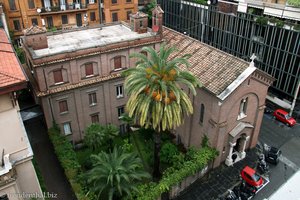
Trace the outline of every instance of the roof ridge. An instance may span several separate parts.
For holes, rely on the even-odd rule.
[[[24,80],[18,77],[16,77],[8,73],[1,71],[0,70],[0,74],[4,75],[17,80],[21,81]]]

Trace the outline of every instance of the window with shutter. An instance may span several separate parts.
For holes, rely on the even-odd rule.
[[[120,119],[122,115],[123,114],[125,109],[124,110],[124,106],[120,106],[122,107],[118,107],[118,118]]]
[[[123,97],[123,85],[119,85],[117,86],[116,87],[116,92],[117,98],[119,98]]]
[[[34,0],[28,0],[28,5],[29,9],[35,9],[35,5]]]
[[[9,0],[9,4],[10,10],[17,10],[16,7],[15,0]]]
[[[91,115],[91,119],[92,123],[99,123],[99,115],[97,114],[93,114],[95,115]]]
[[[59,83],[63,83],[63,81],[62,70],[57,70],[53,71],[54,80],[55,84]]]
[[[93,64],[91,63],[87,63],[89,64],[85,64],[85,71],[86,77],[89,76],[90,76],[94,75],[93,70]]]
[[[122,56],[118,56],[114,58],[114,69],[121,69],[122,68],[121,57]]]
[[[112,13],[112,21],[114,22],[118,21],[118,13]]]
[[[62,100],[64,101],[60,101],[59,104],[59,109],[60,113],[64,113],[69,111],[68,110],[67,100]]]
[[[72,134],[71,125],[69,122],[68,123],[64,123],[63,125],[64,133],[65,135],[69,135]]]
[[[92,93],[88,94],[89,96],[89,105],[92,106],[96,105],[97,104],[97,100],[96,93]]]

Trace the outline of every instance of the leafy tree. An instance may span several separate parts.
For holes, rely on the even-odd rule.
[[[185,85],[191,91],[193,95],[196,95],[196,87],[201,85],[195,76],[186,70],[182,70],[183,67],[188,67],[189,63],[187,60],[191,55],[183,55],[182,57],[170,58],[170,55],[176,51],[174,47],[168,47],[164,44],[162,44],[158,53],[154,48],[146,47],[142,48],[149,56],[149,57],[141,53],[135,53],[130,56],[138,59],[138,61],[135,68],[130,68],[123,73],[126,77],[125,84],[125,89],[129,95],[129,99],[126,105],[126,107],[129,117],[133,117],[134,121],[143,127],[150,127],[155,130],[156,134],[154,134],[154,169],[153,174],[154,178],[159,178],[160,174],[159,167],[159,154],[161,142],[161,132],[165,130],[170,130],[182,124],[184,114],[191,114],[193,111],[193,106],[187,94],[182,90],[181,86]],[[178,68],[180,64],[182,68]]]
[[[91,190],[97,195],[98,199],[102,199],[103,193],[108,193],[108,199],[110,200],[122,197],[129,196],[135,191],[137,191],[137,183],[144,178],[148,178],[151,176],[146,172],[142,169],[142,163],[135,153],[130,153],[121,147],[114,147],[113,151],[110,153],[101,152],[97,155],[92,155],[91,158],[93,162],[93,169],[87,172],[87,181],[90,186]]]
[[[142,10],[144,13],[148,14],[148,23],[150,27],[152,24],[152,11],[155,7],[157,4],[155,0],[152,0],[152,1],[146,4]]]
[[[87,127],[85,131],[84,143],[94,151],[100,150],[99,149],[103,146],[105,146],[108,142],[111,146],[112,139],[119,134],[119,130],[116,126],[109,124],[111,125],[105,125],[105,126],[95,123],[94,123]]]

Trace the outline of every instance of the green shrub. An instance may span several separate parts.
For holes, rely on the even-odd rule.
[[[274,23],[278,22],[277,21],[277,18],[273,17],[271,17],[270,19],[269,17],[269,22]]]
[[[160,155],[160,160],[161,162],[170,164],[173,163],[173,159],[174,155],[178,155],[179,153],[179,151],[176,145],[170,142],[167,142],[163,144],[161,148]]]
[[[295,24],[293,29],[297,31],[300,31],[300,24]]]
[[[276,26],[282,28],[284,26],[284,22],[278,19],[276,22]]]
[[[82,173],[80,164],[79,163],[77,159],[75,151],[74,152],[73,147],[66,137],[62,135],[57,127],[54,122],[54,127],[53,127],[48,130],[50,139],[51,140],[54,147],[55,152],[64,170],[66,177],[67,177],[78,200],[85,200],[92,199],[92,194],[91,194],[87,197],[82,185],[79,181],[80,174]]]
[[[288,4],[292,6],[299,7],[300,7],[300,0],[288,0]]]
[[[257,18],[255,22],[263,26],[268,24],[268,19],[266,17],[260,16],[258,17]]]
[[[219,154],[216,150],[209,147],[206,147],[201,149],[196,152],[193,159],[189,161],[185,161],[182,166],[178,169],[171,167],[167,169],[164,173],[162,178],[159,183],[155,183],[151,182],[146,184],[140,185],[138,190],[133,199],[144,200],[154,200],[160,197],[162,193],[167,192],[171,189],[171,187],[179,183],[189,176],[193,175],[198,171],[202,169],[212,160]]]

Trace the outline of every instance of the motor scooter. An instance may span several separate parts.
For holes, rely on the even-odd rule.
[[[260,154],[259,157],[257,164],[257,169],[260,174],[264,175],[268,175],[269,173],[269,167],[266,162],[265,159],[265,158],[264,154]]]

